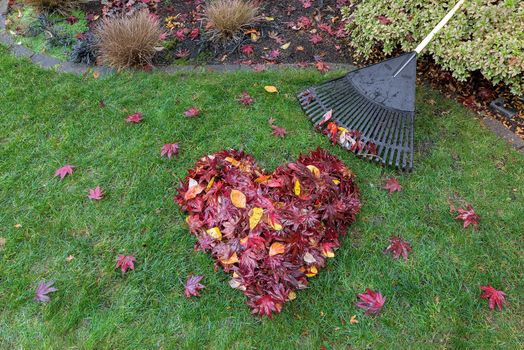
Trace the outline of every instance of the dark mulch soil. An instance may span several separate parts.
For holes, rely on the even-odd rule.
[[[208,37],[205,33],[205,22],[203,18],[203,0],[173,0],[161,2],[158,6],[157,14],[160,18],[167,36],[164,50],[155,57],[155,65],[171,64],[182,59],[204,64],[229,63],[255,64],[292,63],[306,64],[319,60],[326,62],[341,63],[352,63],[351,54],[349,49],[347,34],[343,29],[344,25],[340,13],[340,7],[351,4],[349,0],[294,0],[280,1],[260,0],[261,17],[239,40],[222,43],[209,42]],[[102,9],[100,3],[91,3],[86,10],[94,15],[101,15]],[[241,47],[245,45],[253,45],[253,53],[248,55],[242,53]],[[189,33],[196,28],[200,29],[200,36],[191,39]],[[182,41],[176,34],[181,31],[186,32]],[[323,40],[317,43],[311,41],[314,36]]]

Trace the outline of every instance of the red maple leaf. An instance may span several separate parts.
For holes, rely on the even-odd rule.
[[[257,314],[261,317],[265,315],[272,320],[272,313],[280,313],[282,308],[282,304],[275,301],[271,295],[265,295],[258,298],[252,302],[247,302],[252,308],[252,313]]]
[[[191,30],[188,35],[191,40],[197,40],[199,38],[200,34],[200,30],[199,28],[195,28]]]
[[[377,155],[377,147],[375,143],[371,142],[370,142],[366,144],[366,150],[367,150],[369,154],[373,155]]]
[[[170,160],[173,155],[178,155],[179,150],[179,146],[178,143],[175,143],[171,144],[166,144],[162,147],[161,152],[161,156],[167,156]]]
[[[136,114],[129,115],[126,120],[126,122],[131,123],[140,123],[143,118],[143,117],[142,113],[134,113]]]
[[[98,185],[97,187],[93,189],[89,189],[88,199],[89,198],[95,200],[99,200],[103,199],[104,195],[103,191]]]
[[[379,314],[384,304],[386,299],[382,296],[380,292],[376,292],[371,290],[372,289],[367,288],[365,292],[357,295],[360,301],[356,303],[356,307],[366,310],[366,315],[375,315]]]
[[[466,228],[470,225],[473,225],[476,229],[478,225],[478,221],[480,220],[480,216],[476,214],[472,206],[468,204],[466,209],[459,208],[458,211],[457,209],[459,215],[454,219],[458,220],[462,220],[464,222],[463,227]]]
[[[78,18],[74,16],[70,15],[72,16],[70,16],[66,18],[66,22],[71,25],[72,25],[78,22]]]
[[[396,178],[393,177],[385,181],[387,182],[383,188],[389,190],[389,192],[390,194],[394,192],[399,192],[402,190],[402,186],[401,186]]]
[[[312,27],[313,23],[310,18],[303,16],[297,20],[297,28],[306,30]]]
[[[318,34],[313,34],[310,38],[310,42],[316,45],[317,44],[321,43],[323,40],[322,36]]]
[[[322,61],[317,61],[315,64],[316,69],[322,73],[325,73],[329,71],[330,70],[330,66],[326,63]]]
[[[196,117],[198,117],[200,114],[200,110],[196,107],[192,107],[190,108],[184,112],[184,115],[189,118]]]
[[[393,236],[389,238],[390,245],[385,249],[384,253],[392,253],[394,259],[398,259],[401,255],[403,257],[406,262],[408,259],[408,255],[412,250],[410,243],[406,241],[399,237]]]
[[[184,41],[186,39],[187,29],[188,28],[183,28],[185,29],[178,29],[175,33],[174,35],[176,39],[180,41]]]
[[[62,167],[56,170],[55,174],[54,175],[55,177],[59,176],[62,181],[66,175],[72,175],[75,166],[66,164]]]
[[[134,270],[134,263],[136,260],[134,256],[130,256],[120,255],[117,258],[117,263],[115,267],[116,268],[121,268],[122,274],[124,274],[128,269],[133,270]]]
[[[481,298],[490,300],[489,301],[489,308],[492,310],[497,306],[499,310],[502,310],[503,303],[505,302],[505,298],[506,294],[503,292],[495,289],[490,285],[486,285],[488,286],[480,286],[480,288],[483,292],[483,294],[479,297]]]
[[[58,289],[53,287],[54,281],[49,281],[51,282],[41,282],[37,288],[35,292],[35,296],[34,300],[42,302],[50,302],[50,298],[47,294],[58,291]]]
[[[279,127],[275,125],[271,125],[272,130],[273,130],[272,134],[277,137],[285,137],[287,133],[286,129]]]
[[[205,288],[205,286],[200,283],[204,276],[189,276],[187,280],[185,286],[185,291],[184,291],[186,298],[191,298],[189,297],[195,296],[199,297],[200,296],[199,291],[200,290]]]
[[[240,47],[240,49],[241,53],[247,56],[249,56],[253,54],[254,52],[254,46],[252,45],[244,45]]]
[[[238,99],[239,102],[244,105],[247,106],[251,105],[254,101],[254,99],[250,96],[248,92],[244,91],[240,96]]]
[[[312,4],[311,0],[300,0],[300,2],[301,2],[304,9],[307,9],[311,7],[312,5]]]

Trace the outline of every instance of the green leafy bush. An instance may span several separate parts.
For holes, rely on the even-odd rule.
[[[484,76],[495,84],[501,81],[508,85],[515,94],[524,94],[524,1],[514,0],[499,1],[495,0],[467,0],[461,9],[426,49],[425,53],[432,54],[436,62],[452,72],[456,79],[465,80],[471,71],[480,71]],[[347,29],[352,35],[352,45],[358,53],[368,57],[375,47],[379,47],[387,54],[391,54],[398,47],[405,51],[412,51],[456,2],[456,0],[447,1],[435,0],[367,0],[362,2],[351,15],[348,8],[343,8],[343,14],[350,20]]]

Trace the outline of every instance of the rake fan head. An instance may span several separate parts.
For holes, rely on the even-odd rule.
[[[318,128],[323,128],[326,124],[322,122],[324,114],[332,110],[331,122],[335,122],[338,126],[361,135],[359,139],[365,147],[355,147],[351,141],[339,142],[342,146],[354,152],[359,156],[366,158],[405,170],[411,170],[413,166],[413,140],[415,104],[416,69],[416,52],[411,52],[383,62],[353,71],[343,77],[335,79],[308,89],[297,96],[305,113]],[[375,144],[377,153],[370,151],[374,148],[366,146]]]

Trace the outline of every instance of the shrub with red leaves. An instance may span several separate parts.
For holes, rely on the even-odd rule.
[[[194,167],[181,185],[175,200],[189,214],[187,221],[191,233],[197,237],[196,248],[210,252],[216,260],[216,264],[232,274],[231,286],[244,292],[253,313],[271,318],[273,313],[279,313],[285,301],[295,299],[295,290],[305,288],[308,282],[307,277],[314,277],[326,263],[326,258],[334,256],[334,250],[340,246],[339,236],[345,234],[348,226],[353,223],[360,208],[359,192],[354,182],[354,174],[339,160],[320,148],[305,156],[301,155],[296,162],[281,166],[271,174],[258,167],[253,157],[240,151],[231,150],[204,157]]]

